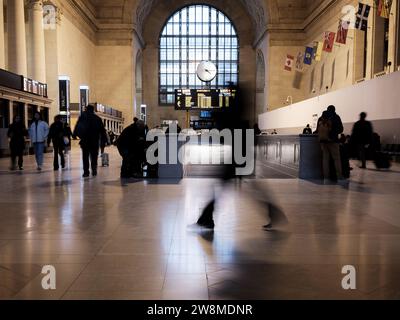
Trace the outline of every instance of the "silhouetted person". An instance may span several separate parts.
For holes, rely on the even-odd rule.
[[[33,144],[35,156],[37,164],[37,170],[40,171],[42,170],[44,153],[45,145],[49,132],[49,127],[47,123],[43,121],[40,113],[35,111],[33,122],[30,128],[29,133],[31,139],[31,143]]]
[[[89,177],[90,173],[90,165],[91,167],[93,177],[97,176],[98,161],[100,144],[101,139],[105,139],[105,133],[106,133],[103,122],[100,117],[95,114],[93,105],[88,105],[85,112],[83,112],[79,119],[74,131],[74,136],[78,136],[80,139],[80,145],[82,150],[82,154],[84,171],[83,178]]]
[[[304,135],[310,135],[312,134],[312,130],[309,124],[308,123],[305,129],[304,127],[303,134]]]
[[[255,136],[257,136],[261,135],[262,132],[261,129],[260,129],[258,124],[256,122],[253,127]]]
[[[8,130],[8,137],[10,140],[11,164],[11,170],[16,170],[17,160],[18,157],[18,166],[19,170],[23,170],[23,156],[25,148],[25,137],[29,134],[20,116],[15,116],[13,122],[10,126]]]
[[[59,115],[54,118],[54,123],[50,127],[49,135],[47,141],[49,147],[52,142],[54,151],[54,157],[53,166],[55,171],[59,170],[59,157],[61,161],[61,166],[63,170],[65,167],[65,156],[64,158],[65,142],[64,140],[65,136],[65,130],[64,125],[62,121],[62,117]]]
[[[121,172],[121,178],[125,178],[138,177],[141,175],[142,164],[145,159],[145,151],[146,137],[145,126],[144,122],[138,119],[139,118],[134,118],[134,122],[123,131],[117,141],[117,146],[120,154],[123,159],[122,163]]]
[[[331,177],[330,170],[330,161],[332,157],[334,164],[336,172],[336,176],[339,182],[344,182],[344,178],[342,172],[341,156],[340,153],[339,136],[344,130],[341,118],[336,114],[336,108],[332,105],[323,113],[322,117],[318,121],[317,131],[323,155],[323,169],[324,179],[326,183]]]
[[[366,168],[367,150],[371,144],[373,139],[373,128],[370,122],[366,120],[367,115],[364,111],[360,115],[360,121],[356,122],[353,128],[352,135],[352,139],[353,145],[357,148],[359,159],[361,162],[361,168],[364,169]]]

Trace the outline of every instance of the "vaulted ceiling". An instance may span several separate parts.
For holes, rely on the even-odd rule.
[[[257,33],[261,32],[265,29],[267,25],[282,24],[300,24],[322,3],[327,0],[231,0],[233,5],[244,6],[253,21]],[[100,24],[133,24],[140,32],[153,7],[161,1],[180,1],[178,0],[89,0],[89,6],[93,11]]]
[[[301,38],[303,33],[315,17],[323,13],[327,7],[338,0],[199,0],[90,0],[45,0],[45,2],[52,3],[58,7],[74,21],[77,15],[83,18],[84,24],[77,24],[83,32],[99,43],[110,44],[120,44],[130,42],[133,30],[141,42],[145,45],[144,33],[145,27],[149,24],[154,23],[155,19],[164,19],[175,10],[184,5],[195,3],[208,3],[214,5],[231,17],[240,12],[247,16],[245,20],[249,21],[248,36],[253,38],[255,44],[264,36],[266,30],[270,30],[271,34],[275,33],[278,38],[280,34],[296,34]],[[164,10],[161,15],[160,10]]]

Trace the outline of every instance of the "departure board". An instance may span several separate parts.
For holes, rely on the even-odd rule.
[[[234,105],[237,93],[236,89],[180,89],[175,91],[176,97],[176,102],[175,106],[176,110],[194,110],[198,109],[202,110],[219,109],[228,108]]]

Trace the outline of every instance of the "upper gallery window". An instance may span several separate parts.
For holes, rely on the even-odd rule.
[[[203,61],[211,61],[217,66],[218,72],[216,77],[210,84],[212,89],[216,89],[238,84],[239,68],[239,43],[236,30],[229,18],[221,12],[213,7],[206,5],[192,5],[183,8],[171,16],[165,25],[160,35],[159,64],[159,102],[163,105],[171,105],[175,103],[175,89],[199,89],[204,88],[206,84],[199,79],[196,73],[199,63]]]

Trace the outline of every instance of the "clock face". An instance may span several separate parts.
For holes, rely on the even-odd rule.
[[[217,68],[215,64],[209,61],[202,61],[198,66],[197,71],[197,75],[200,80],[204,82],[210,82],[215,79],[215,78],[217,74]]]

